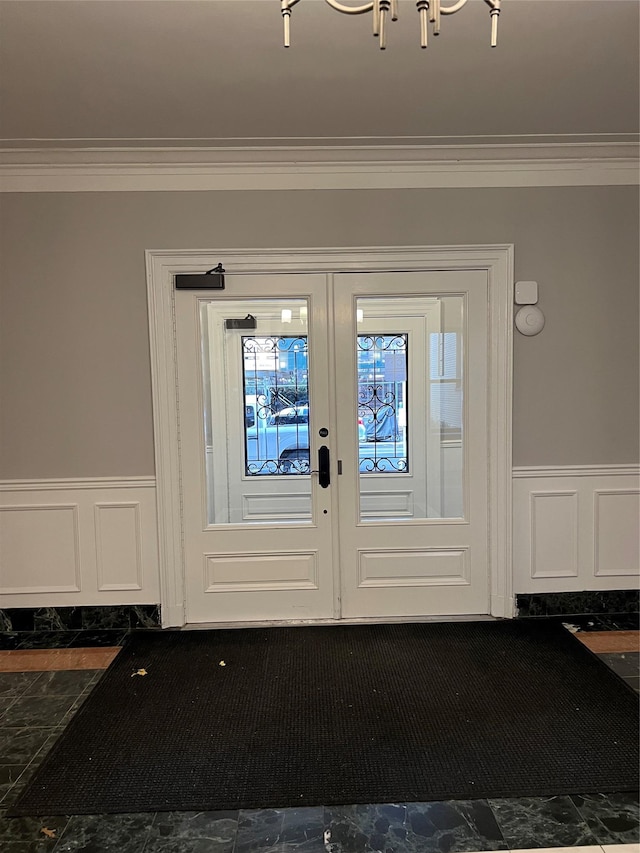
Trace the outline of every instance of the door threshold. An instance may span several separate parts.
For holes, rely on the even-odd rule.
[[[498,621],[497,617],[485,614],[472,614],[470,615],[453,615],[408,617],[365,617],[346,619],[337,619],[331,618],[299,620],[273,620],[230,622],[187,623],[179,630],[200,630],[269,627],[303,626],[310,625],[339,625],[413,623],[447,622]]]

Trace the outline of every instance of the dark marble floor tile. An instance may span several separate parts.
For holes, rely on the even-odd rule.
[[[90,693],[100,680],[105,672],[104,668],[97,670],[87,670],[93,673],[92,677],[87,685],[83,691],[83,694],[87,694]]]
[[[53,696],[51,697],[19,697],[4,714],[2,718],[3,727],[10,726],[23,727],[27,726],[40,727],[51,727],[59,725],[76,700],[73,696]]]
[[[284,853],[312,853],[325,851],[324,842],[325,817],[324,807],[318,807],[291,808],[284,810],[284,819],[281,834],[282,849]]]
[[[17,648],[21,650],[28,649],[67,648],[75,637],[78,632],[74,631],[35,631],[31,632],[26,632],[21,635],[21,640]]]
[[[17,844],[25,845],[30,844],[34,850],[51,851],[56,845],[69,821],[69,816],[47,816],[35,818],[7,818],[0,815],[0,848],[4,847],[8,850],[20,849]],[[48,831],[43,833],[43,829]]]
[[[233,853],[237,833],[238,811],[217,812],[178,812],[158,813],[153,822],[145,849],[145,853],[207,853]]]
[[[324,842],[325,812],[323,806],[313,807],[254,810],[241,810],[239,814],[237,839],[234,853],[327,853]]]
[[[27,689],[23,695],[24,697],[39,696],[78,696],[83,693],[96,677],[96,670],[58,670],[60,671],[43,672]]]
[[[570,797],[490,799],[489,803],[509,849],[536,848],[581,846],[596,845],[597,841],[584,818],[577,809]]]
[[[628,676],[636,676],[640,675],[640,654],[636,652],[624,652],[622,653],[606,653],[599,656],[605,663],[619,675],[623,677]]]
[[[218,846],[216,842],[208,838],[197,839],[173,837],[161,839],[150,839],[144,848],[144,853],[231,853],[233,846]]]
[[[77,712],[83,703],[85,702],[89,695],[88,693],[84,693],[77,697],[69,709],[65,714],[60,722],[63,727],[69,723],[71,719]]]
[[[17,697],[12,697],[8,696],[6,697],[0,697],[0,727],[2,724],[2,719],[4,714],[17,699]]]
[[[20,641],[20,634],[4,632],[0,634],[0,650],[7,651],[16,649]]]
[[[640,843],[640,802],[637,794],[625,793],[615,794],[594,794],[579,796],[575,795],[571,798],[575,804],[579,813],[586,821],[598,843],[603,844],[628,843]]]
[[[25,766],[12,764],[13,765],[0,765],[0,802],[4,803],[5,800],[12,799],[14,787],[22,775],[25,770]]]
[[[625,676],[624,679],[626,683],[633,688],[636,692],[640,692],[640,676]]]
[[[81,648],[102,647],[119,646],[128,633],[124,630],[120,629],[96,629],[94,630],[83,630],[78,632],[69,644],[69,648]]]
[[[483,843],[487,843],[484,849],[496,850],[505,849],[507,845],[495,816],[487,800],[473,800],[471,801],[455,801],[452,805],[460,811],[466,818],[469,825],[478,835]]]
[[[42,762],[46,757],[54,744],[58,739],[64,730],[65,726],[50,728],[41,730],[47,733],[47,738],[41,748],[36,754],[30,763],[28,768],[30,772],[34,771]]]
[[[13,841],[9,842],[10,846],[7,853],[54,853],[58,839],[57,836],[52,839],[48,839],[43,835],[42,840],[34,841]]]
[[[387,853],[436,853],[462,851],[503,850],[507,846],[486,801],[464,801],[380,805],[374,806],[327,807],[325,821],[329,834],[327,838],[329,853],[367,853],[372,850]]]
[[[70,853],[70,851],[86,851],[86,853],[140,853],[144,850],[150,832],[154,817],[152,813],[146,814],[92,815],[72,816],[69,821],[55,849],[55,853]]]
[[[16,673],[0,673],[0,697],[18,697],[22,695],[34,681],[38,678],[41,673],[37,672],[18,672]]]
[[[7,765],[15,764],[25,766],[35,757],[50,736],[50,730],[45,728],[22,727],[8,728],[0,728],[0,761]]]
[[[284,809],[256,809],[254,810],[240,810],[238,817],[238,829],[235,853],[252,853],[252,851],[270,851],[276,849],[281,843],[281,838],[284,821]]]

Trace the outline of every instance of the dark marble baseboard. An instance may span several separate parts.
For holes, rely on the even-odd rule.
[[[515,595],[518,617],[594,614],[598,615],[617,614],[631,614],[640,612],[640,592],[636,590],[613,590],[609,591],[594,591],[521,594]]]
[[[160,605],[105,605],[96,606],[29,608],[17,608],[0,610],[0,632],[71,631],[119,630],[124,631],[143,628],[160,628]]]

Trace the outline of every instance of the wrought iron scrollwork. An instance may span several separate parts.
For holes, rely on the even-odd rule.
[[[361,473],[405,473],[409,470],[406,443],[398,422],[398,412],[401,402],[398,398],[399,388],[407,376],[407,349],[408,337],[405,333],[384,335],[358,335],[357,340],[358,361],[360,377],[358,387],[358,417],[364,424],[367,442],[374,443],[370,456],[360,455],[359,469]],[[384,455],[379,455],[377,442],[385,442]],[[368,369],[368,379],[362,376]],[[403,402],[405,409],[407,403],[406,398]]]
[[[309,414],[307,377],[307,338],[303,336],[242,337],[242,346],[245,396],[250,395],[255,398],[256,418],[255,430],[245,424],[245,446],[246,450],[245,471],[246,476],[300,474],[310,473],[308,428]]]

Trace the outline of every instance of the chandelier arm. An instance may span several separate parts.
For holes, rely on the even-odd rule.
[[[490,43],[492,48],[497,46],[498,22],[498,18],[500,14],[501,4],[501,0],[484,0],[490,8],[491,24],[491,36]]]
[[[441,5],[440,10],[440,14],[444,15],[453,14],[457,12],[467,4],[468,0],[458,0],[454,5],[449,7],[445,7]]]
[[[419,14],[421,41],[421,48],[426,48],[428,44],[428,0],[419,0],[416,4],[417,10]]]
[[[369,2],[361,6],[352,7],[344,5],[336,0],[325,0],[325,2],[337,11],[347,14],[363,14],[371,11],[374,7],[374,2]]]

